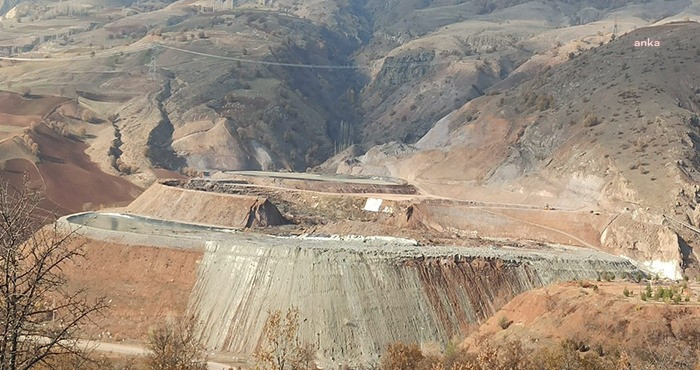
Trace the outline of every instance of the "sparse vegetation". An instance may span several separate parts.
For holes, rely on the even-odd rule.
[[[584,117],[582,122],[585,127],[591,127],[596,126],[601,123],[600,122],[596,115],[592,113],[587,113]]]
[[[605,356],[600,356],[591,352],[586,344],[576,340],[564,340],[558,345],[541,348],[533,352],[526,350],[519,341],[506,341],[497,345],[491,342],[482,342],[479,348],[474,351],[468,351],[463,348],[439,355],[422,353],[419,347],[414,344],[395,343],[388,346],[386,351],[382,357],[382,370],[434,369],[467,370],[508,370],[515,369],[519,370],[552,369],[606,369],[615,368],[617,364],[623,360],[619,354],[615,353]]]
[[[606,271],[605,271],[600,274],[602,279],[607,282],[609,282],[615,280],[616,277],[614,273]]]
[[[81,120],[90,123],[99,123],[99,120],[93,111],[86,109],[81,112]]]
[[[499,326],[504,330],[508,328],[512,323],[511,319],[510,321],[506,316],[501,316],[499,320]]]
[[[32,92],[30,88],[28,87],[23,87],[21,90],[21,96],[25,98],[29,98],[32,96]]]
[[[97,314],[104,311],[108,306],[104,299],[88,300],[84,291],[69,288],[63,271],[65,267],[82,257],[82,245],[77,242],[72,233],[52,224],[53,218],[40,208],[41,197],[38,191],[32,188],[26,177],[22,186],[12,188],[6,183],[0,184],[0,259],[0,326],[0,331],[5,334],[0,337],[0,368],[9,370],[37,368],[41,366],[49,367],[57,361],[86,358],[84,351],[74,340],[80,332],[81,326]],[[53,302],[49,307],[48,302]]]
[[[297,308],[289,308],[284,316],[281,310],[270,312],[267,320],[263,329],[263,342],[260,347],[254,354],[258,370],[299,370],[312,368],[313,364],[313,353],[309,344],[302,342],[298,334],[300,322],[299,311]]]
[[[116,158],[115,161],[115,169],[116,169],[121,173],[125,175],[130,175],[136,173],[138,170],[138,168],[134,166],[130,165],[126,163],[120,158]]]
[[[422,353],[420,347],[416,344],[406,344],[400,342],[396,343],[393,343],[388,346],[381,363],[381,369],[386,370],[416,369],[421,362],[425,360],[425,357]]]
[[[190,318],[185,320],[180,320],[170,319],[158,325],[150,332],[149,337],[148,348],[152,352],[147,358],[147,365],[150,370],[205,370],[207,367],[204,355],[204,349],[200,344],[196,336],[196,318]]]

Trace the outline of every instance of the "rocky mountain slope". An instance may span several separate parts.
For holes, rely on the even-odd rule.
[[[121,2],[96,0],[88,3],[39,1],[23,2],[7,11],[0,32],[0,47],[6,55],[51,60],[8,62],[1,67],[5,78],[3,88],[19,92],[28,88],[38,93],[76,98],[82,108],[93,112],[103,124],[87,153],[106,173],[119,174],[144,187],[157,177],[150,169],[275,169],[302,170],[317,165],[355,142],[368,146],[394,141],[415,143],[444,116],[487,91],[492,85],[519,80],[565,57],[570,50],[591,48],[610,36],[616,21],[619,33],[657,21],[697,16],[697,4],[687,1],[560,1],[543,3],[534,1],[375,1],[279,0],[257,1],[180,0],[172,3],[151,1]]]
[[[637,30],[587,51],[569,53],[563,63],[545,69],[536,76],[517,83],[517,73],[490,89],[488,95],[472,101],[442,119],[414,145],[386,145],[372,148],[364,155],[342,163],[338,168],[341,172],[389,175],[415,180],[436,191],[441,187],[455,190],[457,183],[491,190],[492,194],[509,193],[536,204],[576,209],[589,208],[620,212],[601,235],[601,244],[637,260],[656,259],[648,263],[661,266],[672,261],[686,260],[684,266],[694,264],[696,259],[688,245],[696,242],[698,187],[697,135],[700,110],[700,76],[697,72],[700,55],[697,44],[687,41],[700,35],[700,24],[693,22],[681,22]],[[634,42],[660,41],[657,47],[637,47]]]

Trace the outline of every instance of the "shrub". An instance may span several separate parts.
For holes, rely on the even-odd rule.
[[[309,369],[313,363],[313,354],[309,345],[300,341],[298,337],[299,323],[299,312],[297,308],[289,308],[284,316],[281,310],[270,312],[267,320],[263,328],[263,342],[260,347],[253,355],[257,364],[256,368],[261,369],[272,369],[276,370],[297,369]]]
[[[609,281],[615,280],[615,274],[611,272],[603,272],[602,274],[602,278],[607,282],[611,282]]]
[[[583,121],[583,125],[586,127],[592,127],[597,125],[601,123],[600,122],[596,115],[592,113],[588,113],[584,118]]]
[[[506,316],[501,316],[501,317],[499,320],[499,326],[504,330],[508,328],[512,323],[511,319],[510,321]]]
[[[148,347],[152,353],[147,357],[147,362],[149,369],[154,370],[179,369],[180,370],[203,370],[207,368],[203,353],[204,349],[199,343],[195,334],[195,325],[196,321],[193,317],[188,320],[180,321],[173,320],[160,324],[152,330],[149,336]]]
[[[139,169],[135,167],[124,162],[123,162],[121,158],[117,158],[115,162],[115,166],[118,171],[126,175],[130,175],[136,173]]]
[[[417,368],[419,363],[425,358],[417,344],[406,344],[399,342],[388,345],[386,353],[382,356],[381,369],[386,370],[392,370],[413,369]]]
[[[664,296],[665,292],[664,288],[660,287],[657,287],[656,292],[654,298],[656,301],[661,300]]]
[[[93,123],[97,123],[97,118],[95,114],[92,111],[88,110],[83,110],[81,114],[81,120],[86,122]]]
[[[552,108],[554,105],[554,100],[554,99],[552,95],[550,94],[546,95],[539,95],[536,101],[536,107],[539,111],[543,111]]]
[[[646,292],[640,292],[640,299],[643,301],[647,301],[647,296]]]
[[[626,286],[623,291],[623,295],[626,297],[628,297],[632,294],[631,293],[627,288]]]

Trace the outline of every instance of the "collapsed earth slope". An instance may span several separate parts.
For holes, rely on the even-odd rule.
[[[656,266],[656,270],[670,277],[680,278],[682,268],[694,266],[697,259],[691,251],[697,242],[699,182],[697,149],[700,125],[700,77],[696,67],[700,61],[699,45],[688,41],[700,36],[700,23],[682,22],[640,29],[588,51],[571,54],[569,60],[511,88],[491,90],[489,95],[472,101],[442,119],[413,146],[397,145],[378,146],[338,167],[340,172],[394,176],[412,180],[428,191],[457,197],[488,193],[491,198],[571,209],[607,210],[619,214],[600,234],[600,242],[604,248]],[[657,47],[639,47],[634,44],[642,40],[660,41]]]

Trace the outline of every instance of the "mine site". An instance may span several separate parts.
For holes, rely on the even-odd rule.
[[[292,173],[244,172],[218,172],[200,178],[160,181],[151,186],[126,207],[67,215],[58,221],[86,240],[86,250],[96,249],[77,271],[93,292],[103,283],[92,279],[93,273],[125,277],[122,283],[134,287],[126,292],[115,280],[114,304],[123,307],[99,327],[115,339],[131,339],[158,319],[164,309],[178,317],[190,312],[200,319],[203,345],[217,355],[254,353],[261,339],[268,310],[293,306],[305,320],[298,335],[315,339],[317,364],[326,367],[341,365],[356,367],[377,363],[383,346],[394,341],[443,343],[460,334],[463,326],[488,320],[504,304],[520,293],[558,282],[598,279],[602,276],[636,277],[645,274],[636,261],[603,252],[593,236],[610,222],[610,217],[584,211],[568,211],[538,207],[435,198],[400,180]],[[129,259],[130,273],[118,272],[122,265],[102,254],[108,249]],[[579,228],[559,226],[577,222]]]
[[[0,370],[31,369],[141,370],[340,369],[423,370],[698,369],[700,361],[700,201],[700,0],[0,0],[0,332]]]

